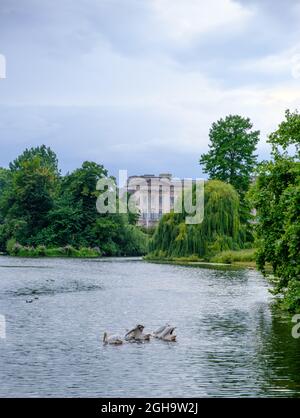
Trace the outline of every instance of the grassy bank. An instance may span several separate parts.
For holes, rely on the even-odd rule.
[[[62,247],[48,247],[41,245],[36,247],[30,246],[23,246],[13,241],[10,241],[7,246],[7,252],[10,256],[27,257],[60,257],[83,258],[95,258],[101,256],[101,252],[99,248],[81,247],[77,249],[69,245]]]
[[[245,250],[231,251],[224,251],[217,254],[211,257],[207,258],[201,258],[195,254],[187,257],[168,257],[161,251],[156,254],[149,254],[144,257],[145,260],[155,262],[169,263],[191,265],[216,266],[221,265],[226,266],[245,267],[254,268],[256,267],[255,256],[255,249],[243,249]]]
[[[235,251],[224,251],[219,253],[212,257],[211,257],[210,261],[214,263],[222,263],[240,265],[246,265],[254,267],[256,266],[256,256],[255,252],[256,250],[252,248],[253,249],[246,249]]]

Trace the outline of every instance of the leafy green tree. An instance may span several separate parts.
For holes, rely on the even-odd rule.
[[[84,223],[83,216],[80,205],[77,204],[70,200],[65,193],[63,196],[59,196],[54,202],[54,206],[49,212],[47,218],[47,227],[40,230],[35,237],[34,240],[34,245],[59,246],[71,245],[77,248],[81,246],[88,246],[89,244],[83,236],[83,232],[86,226]]]
[[[29,149],[25,149],[25,151],[12,162],[8,165],[11,171],[16,171],[22,168],[24,162],[29,162],[39,156],[41,167],[47,168],[54,173],[58,175],[59,174],[58,165],[58,160],[56,155],[54,151],[52,151],[50,147],[46,147],[45,144],[37,147],[33,147]]]
[[[210,130],[209,135],[210,141],[208,154],[201,154],[200,163],[204,168],[204,172],[209,174],[210,179],[216,179],[232,184],[243,199],[249,187],[253,170],[256,164],[256,155],[254,154],[259,138],[260,132],[252,130],[253,126],[249,118],[244,118],[238,115],[228,115],[225,119],[221,119],[213,124]]]
[[[272,146],[272,150],[274,157],[279,156],[288,156],[289,147],[294,146],[296,151],[295,157],[300,157],[300,115],[298,111],[292,112],[290,110],[286,110],[285,115],[286,119],[281,123],[276,131],[270,134],[269,141]],[[281,148],[283,152],[280,152]]]
[[[222,250],[239,249],[241,244],[239,213],[239,196],[233,186],[217,180],[211,180],[205,183],[204,191],[205,215],[202,223],[193,225],[185,224],[187,213],[170,213],[163,216],[156,230],[150,243],[150,250],[154,256],[167,257],[183,257],[195,255],[201,258],[209,258]]]
[[[44,168],[39,171],[38,160],[27,163],[24,162],[24,168],[17,173],[13,178],[12,185],[6,192],[1,200],[1,209],[0,209],[2,221],[0,227],[0,248],[5,250],[6,242],[9,238],[14,238],[23,244],[31,244],[34,236],[43,228],[47,225],[47,219],[48,213],[53,205],[53,196],[55,189],[55,181],[52,174]]]
[[[0,251],[7,249],[14,255],[19,254],[36,256],[48,254],[81,256],[114,255],[135,255],[145,253],[147,248],[148,236],[138,229],[135,225],[135,217],[124,214],[98,214],[96,207],[96,202],[100,192],[96,187],[98,180],[108,176],[107,170],[101,165],[94,162],[84,162],[81,167],[63,177],[59,174],[56,154],[50,149],[43,146],[26,150],[10,164],[10,170],[0,169]]]
[[[8,183],[10,179],[10,171],[8,169],[2,168],[0,166],[0,195],[7,186]]]
[[[10,169],[0,172],[0,249],[5,249],[7,239],[13,238],[17,239],[20,243],[27,244],[31,242],[38,231],[47,226],[47,220],[48,212],[52,209],[58,182],[58,168],[56,155],[51,149],[41,145],[41,147],[27,149],[16,159],[9,165]]]
[[[1,210],[2,204],[4,204],[6,199],[5,196],[5,195],[9,189],[11,182],[11,175],[10,170],[3,168],[0,167],[0,223],[3,222],[4,218],[4,215]]]
[[[146,251],[146,247],[147,237],[133,225],[133,220],[126,214],[99,214],[96,209],[96,202],[100,192],[96,190],[98,180],[108,175],[107,171],[103,166],[93,162],[84,162],[81,168],[77,169],[63,177],[60,186],[59,196],[56,200],[53,208],[48,215],[48,222],[49,226],[45,229],[41,230],[35,240],[37,244],[42,244],[60,246],[72,245],[76,248],[83,246],[88,246],[100,248],[102,254],[107,256],[128,255],[132,255],[139,254]]]
[[[260,269],[264,272],[266,263],[271,264],[276,280],[275,293],[284,293],[284,306],[291,311],[295,311],[300,308],[300,169],[299,154],[300,136],[299,132],[300,122],[300,116],[297,112],[293,113],[286,111],[286,120],[282,122],[277,130],[270,135],[269,140],[272,146],[273,161],[259,164],[257,180],[250,193],[253,204],[257,212],[256,236],[257,240],[258,254],[257,262]],[[287,150],[292,144],[296,151],[294,155],[288,154]]]
[[[13,175],[12,187],[10,191],[8,200],[10,204],[7,208],[7,215],[9,218],[22,219],[26,221],[32,234],[47,224],[47,217],[48,213],[53,206],[53,202],[56,184],[56,176],[46,167],[44,167],[39,157],[35,157],[27,161],[22,161],[18,170]]]
[[[77,169],[73,172],[65,176],[62,183],[62,193],[67,194],[70,201],[75,204],[80,205],[82,212],[86,222],[92,221],[97,217],[96,202],[99,193],[96,189],[97,182],[102,178],[107,176],[108,174],[107,170],[101,165],[94,162],[85,161],[82,165],[82,167]]]

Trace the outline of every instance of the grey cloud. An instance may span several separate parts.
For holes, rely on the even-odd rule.
[[[176,122],[154,109],[146,109],[114,107],[71,107],[6,107],[0,106],[1,116],[0,120],[1,148],[0,166],[5,166],[28,146],[36,146],[43,143],[50,146],[57,152],[63,172],[71,171],[78,166],[85,160],[92,160],[105,165],[113,175],[117,175],[119,169],[127,169],[130,174],[149,172],[171,171],[178,176],[201,176],[201,171],[197,161],[202,151],[199,138],[199,155],[187,147],[185,152],[175,148],[178,135],[182,128],[180,122]],[[169,146],[169,139],[173,141],[174,147]]]
[[[261,123],[263,110],[270,109],[266,129],[275,122],[271,117],[276,109],[286,105],[283,98],[279,104],[271,100],[260,103],[260,90],[280,87],[290,81],[291,75],[285,72],[263,73],[254,67],[250,70],[241,66],[244,62],[278,54],[299,42],[297,2],[277,2],[266,0],[239,1],[243,6],[253,8],[255,14],[241,27],[236,28],[234,23],[220,30],[211,30],[198,34],[186,43],[180,43],[168,38],[154,15],[150,0],[21,0],[0,0],[0,25],[1,53],[7,57],[7,79],[0,81],[0,165],[5,165],[26,147],[43,143],[51,146],[57,151],[64,171],[73,169],[85,159],[92,159],[103,163],[114,174],[121,168],[128,168],[131,174],[149,172],[170,171],[179,176],[201,176],[198,159],[207,146],[209,124],[217,117],[225,116],[226,112],[245,113]],[[249,105],[242,88],[251,86],[254,97]],[[260,155],[264,154],[265,147],[260,147]],[[236,99],[232,103],[230,91]]]
[[[19,46],[19,53],[22,57],[29,55],[34,60],[43,59],[63,60],[67,66],[68,60],[86,54],[105,43],[118,53],[127,57],[134,56],[164,56],[174,60],[182,71],[200,71],[211,78],[215,78],[228,85],[257,82],[258,78],[246,73],[239,77],[231,70],[234,63],[278,53],[294,44],[299,38],[298,22],[299,18],[294,9],[298,1],[291,0],[287,2],[266,0],[238,0],[240,4],[255,11],[255,15],[243,28],[237,32],[230,28],[200,34],[188,45],[175,42],[165,38],[154,17],[150,0],[141,1],[133,0],[83,0],[75,2],[70,0],[59,1],[13,0],[2,0],[0,8],[0,34],[5,52],[16,55]],[[262,82],[268,81],[262,78]]]

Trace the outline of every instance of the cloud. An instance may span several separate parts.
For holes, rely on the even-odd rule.
[[[259,146],[260,158],[266,157],[268,150],[265,139],[281,120],[287,107],[294,108],[299,104],[300,94],[298,67],[299,30],[297,21],[289,8],[276,1],[272,9],[268,0],[256,1],[211,0],[207,2],[197,0],[112,0],[44,1],[28,0],[1,0],[0,19],[1,52],[7,58],[7,78],[0,81],[0,138],[1,150],[0,165],[5,165],[27,146],[45,143],[57,151],[64,171],[73,169],[84,160],[92,159],[104,164],[115,174],[118,168],[127,168],[131,174],[149,172],[170,171],[179,176],[196,176],[201,173],[198,161],[200,154],[207,150],[209,128],[214,121],[231,113],[250,117],[256,128],[262,131],[262,140]],[[293,14],[299,16],[293,1]]]
[[[209,2],[194,0],[185,0],[184,2],[180,0],[153,0],[153,7],[157,18],[162,24],[164,28],[164,33],[174,41],[186,42],[190,41],[204,33],[225,28],[229,25],[236,25],[236,27],[240,27],[252,16],[252,12],[244,7],[230,0],[210,0]]]
[[[289,77],[293,77],[299,63],[300,51],[300,43],[295,44],[290,48],[285,49],[275,54],[266,55],[262,57],[254,58],[242,62],[237,65],[238,69],[247,72],[252,72],[258,74],[260,73],[265,74],[268,76],[273,76],[277,75],[284,76],[287,80]]]

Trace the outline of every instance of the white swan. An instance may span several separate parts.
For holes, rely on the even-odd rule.
[[[174,342],[176,341],[176,335],[173,333],[176,328],[167,324],[166,325],[161,327],[154,332],[153,335],[157,338],[165,341]]]
[[[121,337],[117,335],[108,336],[107,332],[104,332],[103,339],[103,344],[105,345],[109,344],[114,345],[119,345],[123,344],[123,341]]]
[[[125,338],[126,341],[132,341],[130,342],[139,341],[149,341],[150,339],[151,334],[143,334],[144,326],[139,324],[135,326],[136,327],[126,333],[124,338]]]

